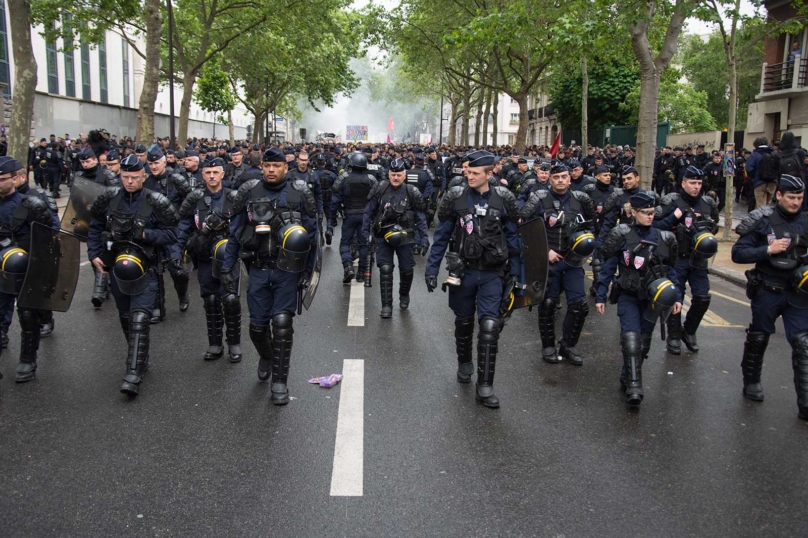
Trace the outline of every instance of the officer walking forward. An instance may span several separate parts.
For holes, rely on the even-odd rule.
[[[514,195],[505,187],[490,187],[489,180],[492,175],[495,156],[487,151],[477,151],[469,155],[467,178],[469,186],[457,186],[447,191],[442,200],[438,212],[439,223],[435,230],[434,241],[425,270],[426,285],[430,293],[436,289],[440,263],[446,253],[448,275],[444,286],[449,288],[449,305],[455,315],[455,336],[458,361],[457,380],[462,383],[470,383],[473,372],[472,353],[475,309],[479,321],[476,399],[488,408],[498,408],[500,403],[493,390],[493,383],[499,336],[503,322],[500,310],[505,279],[508,274],[518,277],[520,271],[518,255],[510,256],[518,251],[516,224],[518,209]]]

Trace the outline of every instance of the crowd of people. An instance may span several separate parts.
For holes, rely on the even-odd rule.
[[[165,271],[173,281],[181,313],[189,308],[188,282],[195,271],[206,316],[208,344],[204,360],[223,358],[226,339],[229,361],[241,362],[241,295],[248,301],[250,338],[259,355],[258,380],[271,382],[272,403],[287,404],[294,316],[310,306],[320,278],[322,246],[331,245],[338,222],[343,285],[359,280],[370,286],[374,265],[378,270],[382,319],[393,318],[395,264],[397,260],[399,308],[409,309],[417,255],[425,256],[424,281],[428,291],[445,290],[454,315],[458,382],[469,383],[475,375],[473,335],[477,325],[476,398],[484,407],[500,407],[493,385],[500,331],[517,308],[536,307],[542,348],[536,352],[546,363],[583,365],[587,358],[578,345],[594,297],[595,312],[605,314],[608,304],[617,305],[623,363],[619,377],[628,406],[638,407],[644,398],[642,370],[658,320],[665,328],[667,353],[700,352],[696,334],[711,302],[708,260],[717,253],[718,215],[726,201],[722,151],[706,152],[703,146],[658,149],[650,190],[644,191],[631,146],[528,148],[521,154],[510,147],[486,148],[360,143],[261,144],[190,139],[182,149],[158,138],[148,147],[98,130],[76,139],[43,139],[32,149],[27,167],[8,157],[0,162],[0,188],[16,194],[0,200],[0,219],[9,239],[2,261],[15,248],[25,250],[29,226],[54,218],[50,196],[59,197],[62,182],[71,186],[71,205],[89,197],[91,216],[85,238],[96,278],[91,301],[99,309],[112,293],[129,350],[121,392],[137,395],[149,363],[149,325],[165,320]],[[741,151],[736,161],[735,198],[756,205],[738,228],[740,238],[732,248],[733,261],[755,265],[748,273],[752,315],[742,358],[743,395],[758,402],[764,400],[760,379],[764,354],[776,319],[782,315],[793,356],[799,417],[808,419],[808,233],[804,208],[804,152],[797,148],[793,134],[785,132],[774,149],[764,139],[756,140],[754,152]],[[53,331],[50,312],[19,307],[24,342],[16,381],[27,382],[35,378],[39,330]],[[19,194],[32,168],[39,188],[30,195]],[[563,292],[567,309],[559,332],[555,328]],[[250,279],[245,292],[239,285],[242,264]],[[690,308],[682,315],[686,287],[690,287]],[[593,286],[585,288],[587,271],[592,271]],[[448,277],[438,281],[443,260]],[[16,212],[24,203],[38,209]],[[19,289],[0,289],[12,297]]]

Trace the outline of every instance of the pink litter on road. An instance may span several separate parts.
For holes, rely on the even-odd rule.
[[[313,384],[318,384],[322,387],[326,388],[330,388],[336,385],[342,380],[343,376],[342,374],[332,374],[325,377],[316,377],[308,380],[308,383]]]

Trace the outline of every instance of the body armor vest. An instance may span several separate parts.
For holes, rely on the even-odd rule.
[[[239,239],[241,246],[239,256],[247,262],[256,258],[260,261],[277,257],[279,244],[274,233],[289,223],[302,225],[301,215],[297,209],[302,198],[301,193],[288,181],[285,205],[279,205],[280,198],[270,199],[261,183],[257,184],[251,191],[251,198],[246,204],[246,209],[248,216],[248,223],[241,231]],[[268,233],[261,233],[259,227],[268,226]]]
[[[103,240],[113,243],[105,254],[111,255],[110,259],[105,261],[105,265],[112,267],[116,255],[121,251],[129,248],[132,244],[136,244],[146,257],[151,259],[155,257],[157,250],[153,245],[142,245],[142,234],[147,227],[154,209],[148,199],[149,192],[146,188],[141,191],[143,198],[137,211],[128,211],[121,209],[125,195],[130,194],[122,189],[109,203],[109,211],[107,219],[107,231]]]
[[[460,257],[466,266],[482,270],[500,270],[507,261],[509,256],[502,218],[503,199],[493,188],[486,209],[469,208],[468,199],[469,188],[465,188],[461,196],[454,201],[454,211],[459,217],[459,222],[455,224],[455,244]]]
[[[374,234],[381,232],[383,228],[397,224],[406,230],[411,230],[414,228],[415,218],[410,188],[406,183],[399,188],[404,189],[404,196],[397,201],[393,202],[394,198],[399,191],[393,189],[389,183],[386,183],[379,197],[379,206],[373,220]]]
[[[625,236],[626,246],[622,253],[622,261],[618,264],[619,272],[617,280],[621,291],[640,296],[644,294],[648,284],[659,278],[667,278],[667,270],[666,263],[672,263],[670,250],[667,244],[661,240],[660,234],[657,234],[657,245],[641,240],[635,229],[632,225],[630,232]]]
[[[203,261],[209,260],[212,256],[212,246],[221,240],[229,237],[229,222],[233,214],[233,202],[226,189],[223,194],[224,202],[221,210],[217,209],[211,210],[212,204],[212,197],[207,194],[198,200],[194,217],[195,225],[200,232],[207,229],[206,233],[196,233],[193,241],[189,241],[189,249],[193,251],[194,255]]]
[[[762,273],[779,278],[788,279],[795,268],[802,264],[798,258],[805,255],[808,248],[804,229],[802,235],[796,234],[794,230],[795,221],[789,222],[776,209],[768,216],[770,228],[767,237],[769,244],[778,239],[787,238],[791,240],[789,247],[782,253],[771,256],[766,260],[757,263],[756,268]],[[804,213],[798,218],[805,221]]]
[[[683,216],[673,230],[677,238],[679,257],[689,257],[693,249],[692,238],[695,234],[706,231],[712,233],[713,227],[711,216],[712,207],[700,196],[693,209],[688,203],[681,194],[675,201],[676,206],[682,210]],[[696,213],[700,213],[702,217],[698,217]],[[708,220],[709,224],[703,222]]]
[[[364,213],[364,209],[366,205],[368,196],[372,188],[369,175],[360,175],[351,173],[346,179],[347,185],[347,196],[344,202],[345,209],[347,214],[359,214]]]
[[[548,193],[541,201],[544,209],[544,217],[546,224],[546,229],[549,248],[562,255],[566,254],[571,246],[569,239],[568,224],[573,222],[579,215],[583,216],[582,205],[570,192],[569,212],[564,211],[561,202]]]

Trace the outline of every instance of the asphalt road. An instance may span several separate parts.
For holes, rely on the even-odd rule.
[[[244,326],[244,362],[237,364],[201,360],[207,344],[203,311],[194,281],[191,310],[181,315],[169,279],[168,320],[152,328],[151,369],[136,400],[117,392],[124,372],[125,347],[113,303],[95,311],[90,304],[92,271],[84,265],[74,305],[68,314],[56,314],[56,334],[42,342],[37,381],[19,386],[12,381],[19,341],[16,320],[0,366],[6,377],[0,383],[0,536],[547,536],[551,537],[706,536],[808,536],[807,423],[798,419],[788,346],[781,331],[770,342],[764,374],[765,404],[743,399],[740,363],[749,311],[741,288],[714,279],[714,306],[698,335],[702,352],[669,357],[657,337],[644,370],[646,397],[639,412],[628,411],[618,387],[620,356],[616,307],[609,306],[604,317],[591,312],[579,348],[585,355],[584,367],[541,362],[536,312],[518,311],[502,333],[495,386],[503,407],[491,411],[474,402],[474,386],[456,383],[452,316],[443,293],[428,294],[423,283],[423,259],[419,259],[409,312],[395,308],[393,320],[380,320],[377,276],[372,289],[341,285],[342,270],[336,245],[326,248],[323,282],[311,310],[296,318],[290,385],[292,402],[282,409],[269,404],[269,387],[256,379],[257,356]],[[350,365],[353,373],[333,389],[306,384],[307,378],[341,372]]]

